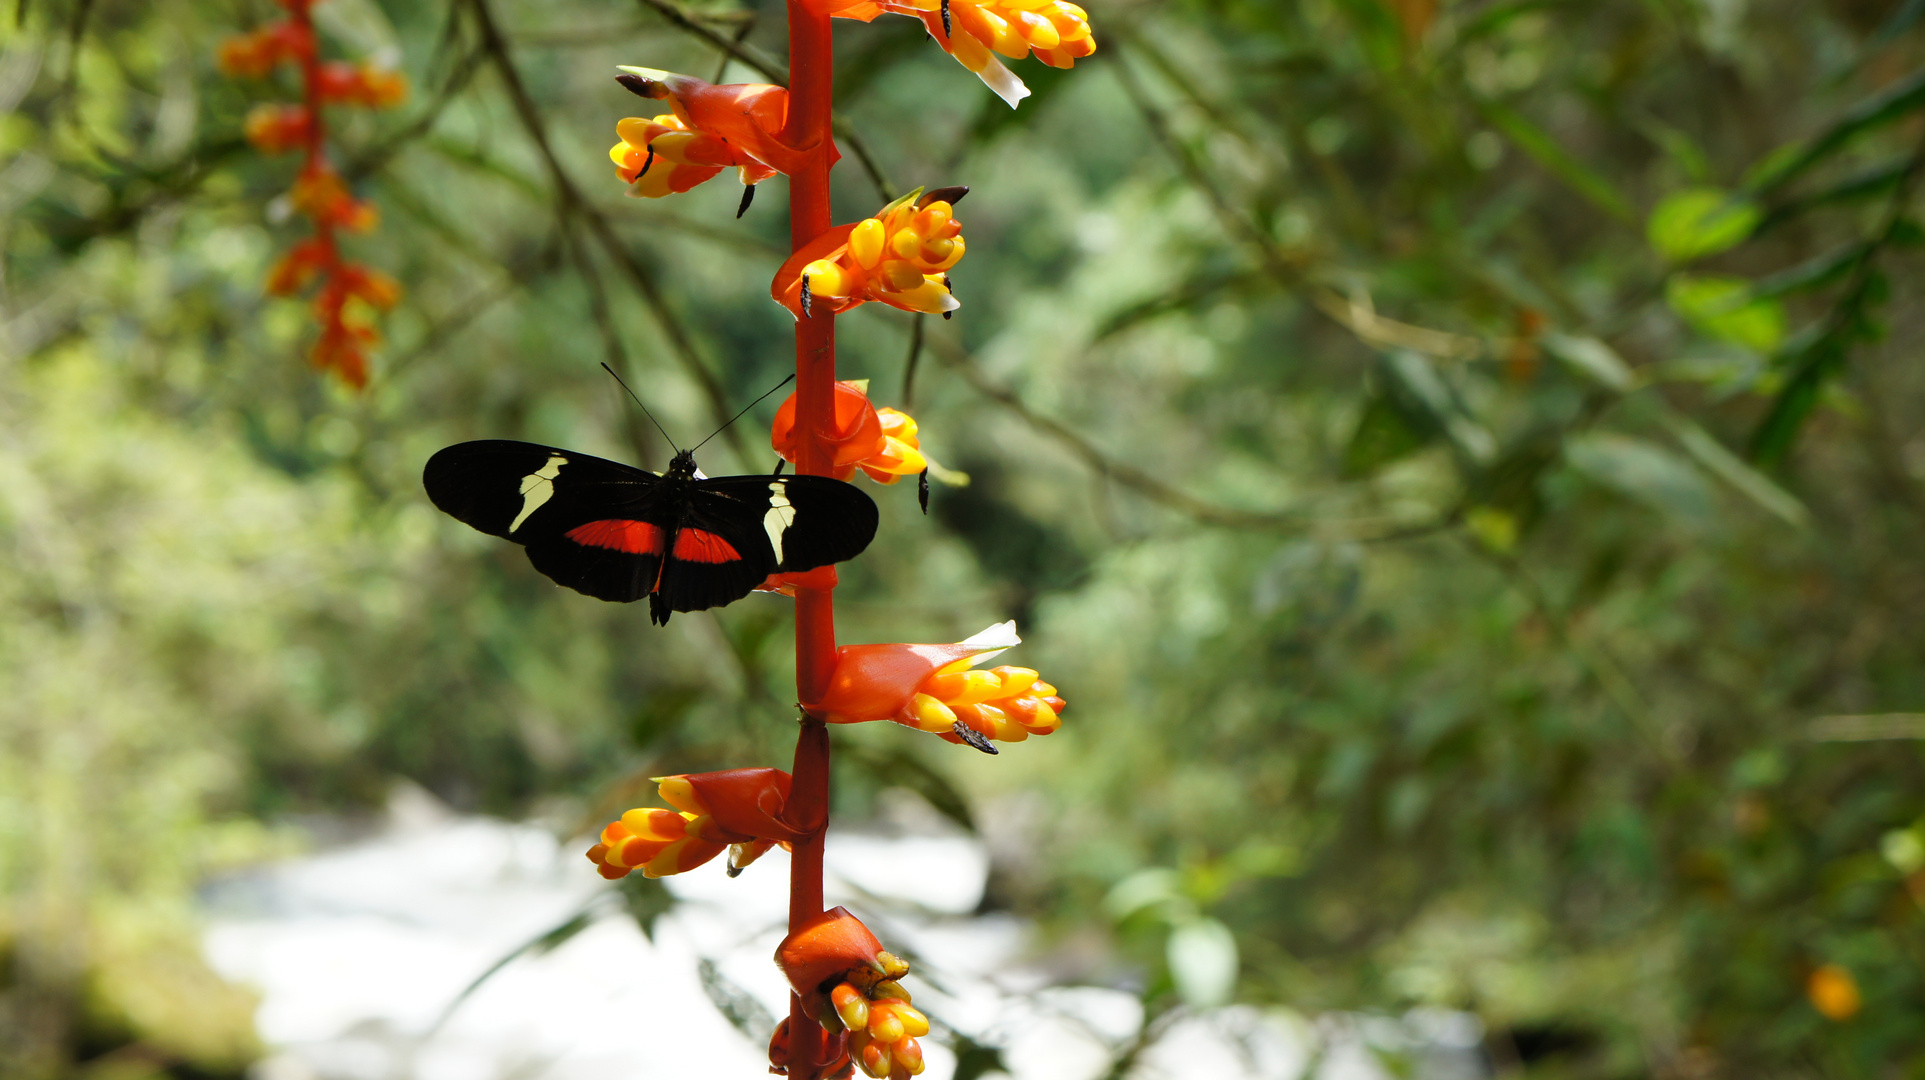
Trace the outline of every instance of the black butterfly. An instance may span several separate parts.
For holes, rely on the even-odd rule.
[[[879,517],[874,501],[851,484],[820,476],[745,475],[707,478],[698,471],[691,451],[679,451],[663,475],[567,450],[513,441],[487,440],[458,444],[437,452],[426,465],[423,484],[436,507],[478,530],[522,544],[535,568],[559,584],[607,601],[629,602],[649,597],[651,621],[665,626],[672,611],[694,611],[727,604],[748,594],[771,573],[804,571],[855,557],[873,540]]]

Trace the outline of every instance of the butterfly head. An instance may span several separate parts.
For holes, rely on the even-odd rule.
[[[670,464],[668,470],[664,475],[669,478],[680,479],[701,478],[691,450],[682,450],[677,452]]]

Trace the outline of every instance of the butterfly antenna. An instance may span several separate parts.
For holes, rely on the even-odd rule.
[[[654,424],[675,451],[680,452],[673,439],[660,424],[637,395],[632,391],[622,379],[607,363],[603,362],[600,366],[622,387]]]
[[[727,428],[756,405],[795,379],[796,375],[792,372],[782,381],[746,406],[728,421],[700,443],[690,449],[691,454]]]

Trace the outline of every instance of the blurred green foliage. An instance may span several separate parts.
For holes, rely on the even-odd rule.
[[[877,173],[846,155],[836,193],[844,221],[917,184],[970,183],[958,318],[921,328],[876,304],[841,320],[842,371],[920,419],[927,449],[976,478],[919,516],[907,489],[879,491],[884,529],[838,595],[844,640],[954,640],[1011,615],[1071,706],[1063,731],[987,758],[896,728],[841,732],[839,813],[858,822],[884,787],[908,787],[985,836],[996,859],[990,902],[1043,920],[1069,977],[1138,986],[1155,1010],[1234,997],[1310,1010],[1457,1006],[1484,1018],[1495,1068],[1537,1077],[1925,1076],[1925,370],[1916,361],[1925,60],[1917,2],[1192,0],[1090,5],[1102,51],[1067,74],[1016,64],[1036,94],[1013,114],[900,18],[838,27],[842,111]],[[341,116],[339,163],[386,219],[353,253],[406,283],[369,393],[351,397],[306,371],[300,305],[261,298],[261,275],[297,230],[276,207],[292,168],[239,142],[241,117],[271,90],[220,78],[211,50],[272,5],[24,0],[0,15],[0,525],[14,572],[0,576],[0,1073],[30,1077],[231,1073],[252,1053],[245,1003],[192,958],[192,889],[206,873],[292,849],[300,815],[364,811],[401,775],[468,809],[592,823],[635,801],[648,774],[787,760],[791,707],[785,602],[759,597],[669,626],[553,588],[515,551],[431,512],[417,478],[432,450],[467,437],[523,437],[660,466],[666,451],[595,365],[615,363],[684,442],[775,381],[789,362],[789,321],[765,294],[787,235],[775,198],[738,223],[726,179],[664,203],[625,202],[603,154],[633,103],[608,77],[618,62],[716,75],[716,41],[742,41],[729,81],[782,48],[777,4],[327,0],[328,48],[396,60],[417,87],[398,114]],[[710,473],[769,467],[756,422],[704,449]],[[1805,996],[1821,964],[1849,971],[1863,1008],[1827,1018]]]

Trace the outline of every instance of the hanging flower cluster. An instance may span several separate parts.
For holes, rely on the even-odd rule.
[[[904,310],[948,316],[960,306],[950,287],[947,273],[967,251],[960,224],[953,216],[954,204],[968,192],[964,186],[925,192],[920,188],[888,204],[871,217],[851,225],[834,228],[796,252],[776,274],[771,295],[800,318],[811,317],[816,310],[837,314],[874,299]]]
[[[792,254],[771,283],[771,296],[796,317],[799,387],[777,410],[770,443],[785,461],[824,463],[826,473],[845,481],[860,471],[882,485],[916,474],[926,512],[929,475],[945,473],[921,447],[917,422],[908,414],[871,403],[865,381],[834,382],[833,317],[872,300],[914,313],[952,314],[959,306],[949,276],[967,250],[954,209],[968,188],[916,189],[861,221],[829,227],[827,169],[837,158],[830,132],[828,16],[870,20],[885,11],[919,17],[937,42],[1013,106],[1028,92],[998,59],[1030,56],[1064,69],[1096,49],[1085,11],[1066,0],[790,0],[792,90],[761,84],[720,85],[651,68],[624,67],[618,81],[636,95],[667,104],[669,112],[620,120],[610,157],[630,196],[657,198],[688,191],[733,166],[744,187],[739,217],[760,182],[780,173],[791,177]],[[636,807],[605,827],[587,855],[606,878],[682,874],[731,849],[731,875],[777,844],[793,852],[791,929],[775,956],[795,995],[791,1014],[777,1026],[769,1048],[771,1072],[798,1080],[845,1080],[859,1069],[871,1078],[905,1080],[924,1071],[921,1039],[931,1028],[900,981],[910,968],[842,907],[820,913],[821,859],[828,800],[829,742],[825,725],[889,720],[992,754],[999,744],[1057,731],[1066,702],[1036,669],[983,665],[1021,642],[1011,621],[954,644],[864,644],[835,647],[831,603],[837,567],[771,574],[759,588],[796,598],[798,683],[802,722],[794,775],[766,767],[658,778],[658,791],[669,808]],[[771,502],[766,527],[779,530],[787,503]]]
[[[400,284],[386,274],[344,258],[338,248],[337,231],[370,232],[379,222],[374,206],[354,197],[326,156],[324,106],[391,107],[406,99],[407,85],[402,75],[366,64],[321,60],[311,17],[312,0],[282,0],[288,18],[228,39],[219,47],[218,64],[230,76],[255,79],[268,77],[283,64],[299,70],[302,86],[301,103],[262,103],[249,112],[243,130],[252,146],[269,156],[301,150],[305,159],[289,195],[289,203],[311,223],[314,235],[293,247],[269,272],[265,289],[271,295],[292,296],[317,285],[311,308],[320,329],[310,355],[315,367],[333,372],[352,387],[361,388],[368,380],[368,352],[379,340],[372,312],[391,308],[400,296]]]
[[[1013,108],[1030,93],[1026,86],[995,55],[1018,60],[1032,54],[1053,67],[1067,69],[1097,49],[1085,9],[1066,0],[813,0],[826,14],[868,22],[885,12],[920,18],[933,39]]]
[[[911,1004],[910,995],[898,980],[909,973],[910,965],[887,951],[861,921],[840,906],[823,913],[791,933],[777,949],[776,962],[800,998],[806,1012],[830,1033],[830,1052],[819,1076],[845,1076],[857,1065],[870,1077],[904,1080],[925,1070],[919,1039],[931,1030],[927,1018]],[[771,1072],[790,1075],[789,1020],[778,1026],[770,1046]]]

